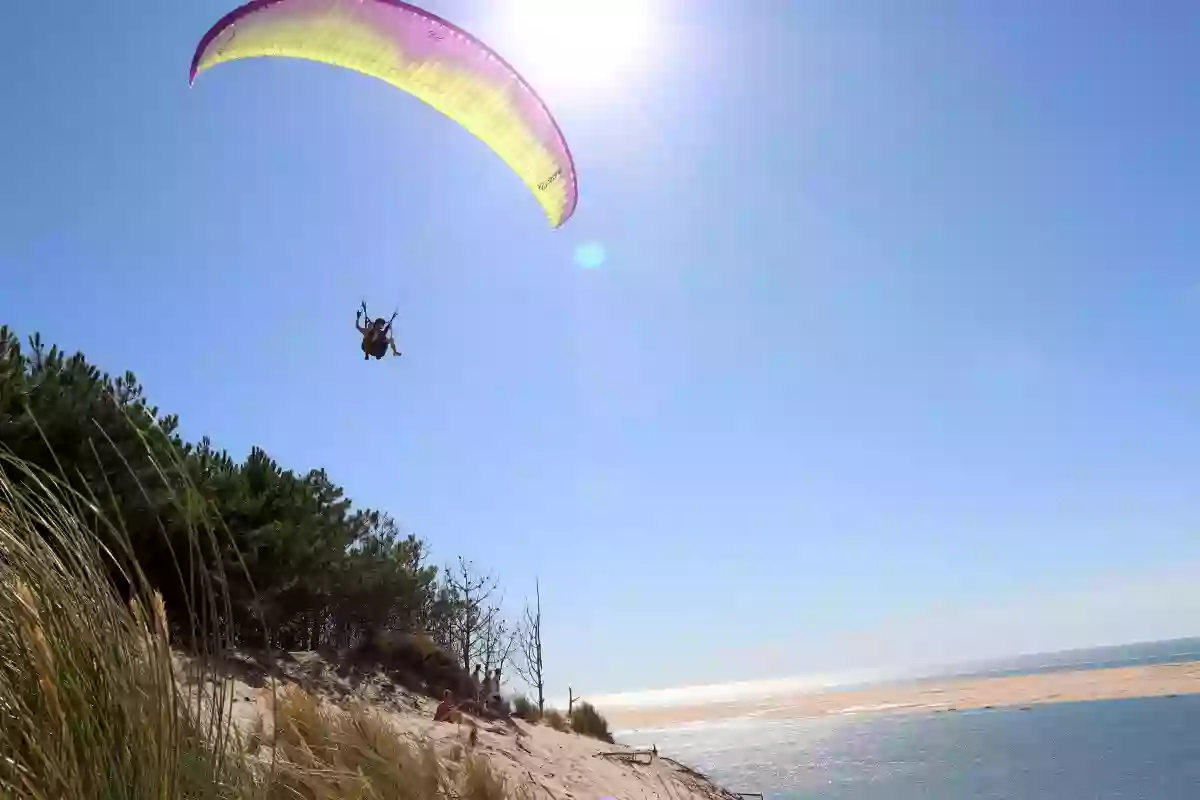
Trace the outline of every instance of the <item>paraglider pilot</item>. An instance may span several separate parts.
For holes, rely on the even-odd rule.
[[[396,357],[402,354],[397,350],[394,340],[391,335],[391,327],[396,315],[394,313],[391,321],[386,321],[382,318],[378,318],[373,321],[367,315],[365,302],[356,315],[356,328],[363,337],[361,347],[364,354],[364,360],[369,360],[372,356],[378,360],[385,356],[389,347]],[[363,322],[366,315],[365,325]]]

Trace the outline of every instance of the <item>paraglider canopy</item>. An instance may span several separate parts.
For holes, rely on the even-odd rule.
[[[577,178],[571,153],[558,125],[536,92],[504,59],[472,35],[444,19],[400,0],[253,0],[221,18],[201,39],[191,63],[190,79],[193,83],[200,72],[226,61],[265,56],[301,58],[340,66],[382,79],[444,113],[482,140],[517,173],[539,202],[553,227],[560,227],[574,212],[577,202]]]

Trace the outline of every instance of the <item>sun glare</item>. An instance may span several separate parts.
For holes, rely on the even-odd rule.
[[[652,66],[652,58],[657,47],[656,0],[499,0],[495,6],[501,36],[516,68],[552,103],[589,103],[612,97],[626,89]]]

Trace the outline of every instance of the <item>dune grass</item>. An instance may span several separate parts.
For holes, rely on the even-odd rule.
[[[538,722],[541,718],[541,714],[537,706],[526,696],[522,694],[518,694],[512,699],[513,716],[532,722]]]
[[[581,701],[576,704],[571,713],[569,721],[572,731],[578,734],[591,737],[610,744],[615,743],[609,728],[607,720],[593,705],[585,701]]]
[[[519,787],[512,791],[506,781],[496,775],[481,755],[470,753],[460,745],[441,752],[432,740],[416,740],[400,734],[384,715],[362,703],[343,709],[331,707],[293,685],[277,695],[273,750],[260,758],[264,766],[272,762],[266,796],[272,800],[301,797],[317,800],[348,798],[414,800],[442,797],[466,800],[502,800],[525,792]]]
[[[175,688],[163,601],[134,572],[122,574],[133,590],[129,602],[118,593],[111,574],[116,562],[96,531],[86,528],[76,510],[91,504],[48,476],[0,455],[5,476],[0,479],[0,754],[0,792],[9,797],[52,798],[226,797],[239,777],[236,764],[224,756],[223,703],[189,706]]]
[[[554,708],[547,708],[542,717],[542,722],[550,727],[554,730],[565,733],[570,731],[570,727],[567,718],[558,710]]]
[[[381,713],[363,705],[344,710],[333,708],[295,687],[275,694],[269,728],[244,739],[231,725],[226,682],[209,666],[228,643],[221,640],[219,576],[199,576],[187,609],[168,609],[137,568],[124,532],[95,513],[106,505],[72,492],[65,484],[0,452],[0,797],[51,800],[216,798],[282,800],[400,799],[503,800],[528,793],[505,783],[482,758],[462,748],[440,753],[432,742],[414,740],[398,732]],[[181,676],[172,658],[168,619],[191,628],[190,641],[201,651],[192,675]],[[219,527],[196,525],[194,547],[212,546]]]

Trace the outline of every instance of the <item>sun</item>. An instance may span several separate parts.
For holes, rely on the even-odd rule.
[[[537,90],[555,103],[590,103],[615,97],[647,74],[661,45],[656,5],[661,0],[496,0],[494,9],[499,36],[512,63]]]

